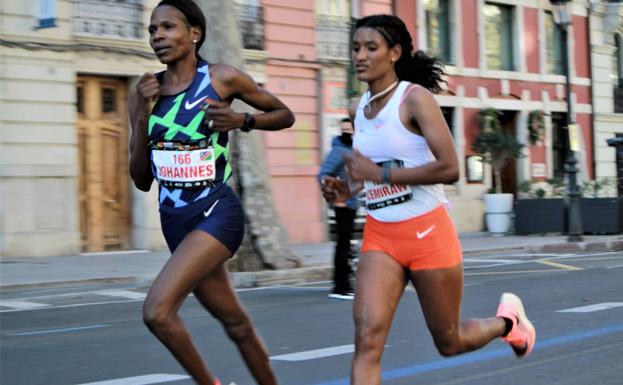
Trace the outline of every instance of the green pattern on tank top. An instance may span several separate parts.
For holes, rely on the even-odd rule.
[[[149,119],[148,134],[150,134],[155,124],[159,124],[168,128],[164,138],[166,140],[171,140],[180,132],[185,134],[192,140],[197,140],[205,138],[206,136],[196,131],[198,130],[205,114],[204,110],[198,113],[187,126],[185,126],[175,123],[175,119],[178,113],[185,95],[185,93],[181,93],[175,100],[175,103],[171,109],[162,117],[158,117],[152,114]]]
[[[172,140],[177,133],[181,132],[189,136],[190,140],[197,140],[205,138],[206,136],[196,131],[202,122],[205,112],[203,111],[197,114],[189,124],[185,126],[175,123],[175,118],[177,115],[185,95],[183,92],[175,99],[175,103],[171,109],[163,117],[159,117],[152,114],[150,117],[148,127],[148,134],[150,134],[155,124],[159,124],[168,128],[164,138],[166,140]],[[218,159],[221,155],[224,156],[226,163],[223,179],[225,182],[229,178],[232,172],[231,166],[229,162],[229,145],[223,146],[218,143],[220,132],[213,132],[210,136],[210,142],[213,146],[215,159]]]

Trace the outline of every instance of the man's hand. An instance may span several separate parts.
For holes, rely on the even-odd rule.
[[[322,186],[322,190],[323,196],[327,202],[336,204],[346,202],[351,196],[351,192],[347,182],[334,177],[324,176],[321,182]]]

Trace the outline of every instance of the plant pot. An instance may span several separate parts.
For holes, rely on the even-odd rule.
[[[515,234],[521,234],[565,233],[565,202],[563,198],[527,198],[525,199],[517,199],[514,204],[515,224]]]
[[[492,235],[505,235],[509,230],[511,222],[511,216],[513,204],[513,194],[484,194],[485,212],[485,221],[487,229]]]
[[[583,232],[586,234],[616,234],[621,233],[621,202],[619,198],[582,198],[580,201],[580,208]]]

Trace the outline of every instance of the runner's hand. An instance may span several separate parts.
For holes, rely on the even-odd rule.
[[[346,201],[351,197],[351,193],[347,182],[334,177],[326,176],[321,180],[322,190],[323,196],[327,202],[332,203],[342,203]]]
[[[205,105],[201,108],[205,113],[204,122],[212,131],[225,132],[241,127],[244,121],[244,114],[236,112],[232,110],[229,103],[225,101],[214,101],[216,100],[206,98],[204,101]]]
[[[364,156],[358,151],[354,150],[352,154],[344,155],[343,158],[345,165],[345,169],[349,179],[354,182],[371,181],[379,181],[381,178],[382,171],[380,167],[373,162],[368,158]]]
[[[137,94],[139,98],[139,102],[146,110],[151,111],[152,104],[159,95],[160,84],[156,77],[153,73],[145,73],[139,80],[136,86]]]

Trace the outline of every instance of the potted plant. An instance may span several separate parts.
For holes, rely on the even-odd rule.
[[[580,201],[580,210],[582,221],[583,232],[590,234],[604,234],[621,233],[621,214],[620,199],[616,197],[616,179],[606,177],[585,182],[583,183],[583,196]]]
[[[514,201],[515,227],[515,234],[562,233],[565,231],[565,201],[564,197],[565,191],[564,183],[561,179],[554,178],[546,180],[535,180],[523,181],[520,185],[518,199]]]
[[[492,108],[487,108],[480,111],[478,115],[478,121],[480,130],[472,146],[472,150],[483,157],[483,161],[491,165],[495,179],[495,185],[490,193],[484,196],[486,221],[487,229],[493,234],[503,234],[507,232],[510,226],[510,215],[512,210],[513,194],[502,194],[502,169],[509,160],[518,158],[522,156],[521,150],[524,147],[513,134],[503,129],[500,122],[498,111]]]
[[[528,118],[528,138],[531,145],[536,145],[543,138],[545,121],[544,123],[544,112],[541,110],[534,110],[529,113]]]

